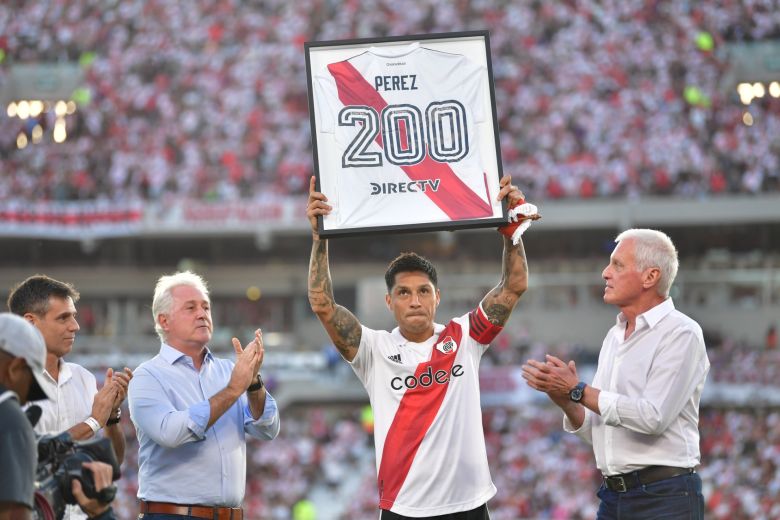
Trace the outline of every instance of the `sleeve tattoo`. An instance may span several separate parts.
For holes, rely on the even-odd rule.
[[[337,348],[343,356],[350,357],[359,346],[361,337],[361,327],[359,321],[349,310],[335,302],[331,277],[329,271],[327,247],[327,242],[321,240],[314,244],[310,265],[308,294],[311,307],[320,319]]]
[[[517,302],[527,286],[528,267],[522,242],[515,246],[505,238],[505,243],[502,267],[502,274],[500,283],[488,293],[483,302],[483,308],[489,321],[494,325],[503,326],[508,319]]]

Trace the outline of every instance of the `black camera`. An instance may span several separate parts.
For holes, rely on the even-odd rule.
[[[92,472],[82,466],[84,462],[98,461],[110,464],[113,470],[112,478],[113,482],[120,478],[120,470],[110,440],[105,438],[81,442],[74,442],[70,434],[65,432],[56,435],[46,435],[38,438],[38,463],[36,476],[35,507],[33,518],[40,520],[57,520],[63,517],[67,504],[77,504],[76,500],[72,493],[71,482],[75,479],[80,481],[85,495],[90,498],[97,498],[100,502],[109,503],[115,498],[116,486],[112,485],[97,493]]]

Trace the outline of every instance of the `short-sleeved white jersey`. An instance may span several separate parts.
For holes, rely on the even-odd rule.
[[[433,516],[471,510],[487,502],[496,492],[489,470],[482,421],[478,372],[480,360],[488,345],[502,329],[488,321],[482,309],[478,307],[469,313],[453,319],[446,325],[436,324],[434,335],[423,343],[408,342],[396,327],[392,332],[374,330],[364,327],[358,352],[351,365],[368,392],[374,415],[374,428],[380,507],[405,516]]]
[[[372,48],[347,60],[331,63],[313,79],[317,94],[320,132],[334,133],[338,149],[339,170],[335,192],[326,193],[335,208],[331,214],[341,228],[393,225],[423,221],[440,222],[493,216],[486,174],[480,156],[476,125],[486,120],[487,69],[461,55],[423,48],[417,42],[397,48]],[[411,204],[416,209],[413,216],[408,210]]]

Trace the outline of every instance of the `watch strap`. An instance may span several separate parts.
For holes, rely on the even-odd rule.
[[[256,381],[250,385],[247,389],[247,392],[252,392],[257,391],[263,388],[264,384],[262,377],[258,372],[257,376]]]
[[[118,408],[115,411],[115,416],[111,417],[111,415],[106,423],[107,426],[114,425],[119,423],[121,419],[121,410],[122,409]]]

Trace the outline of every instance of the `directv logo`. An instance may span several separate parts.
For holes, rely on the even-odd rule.
[[[393,183],[391,182],[385,183],[370,183],[372,191],[370,195],[401,193],[410,193],[425,192],[429,190],[434,192],[438,191],[440,183],[440,179],[423,180],[406,182]]]

